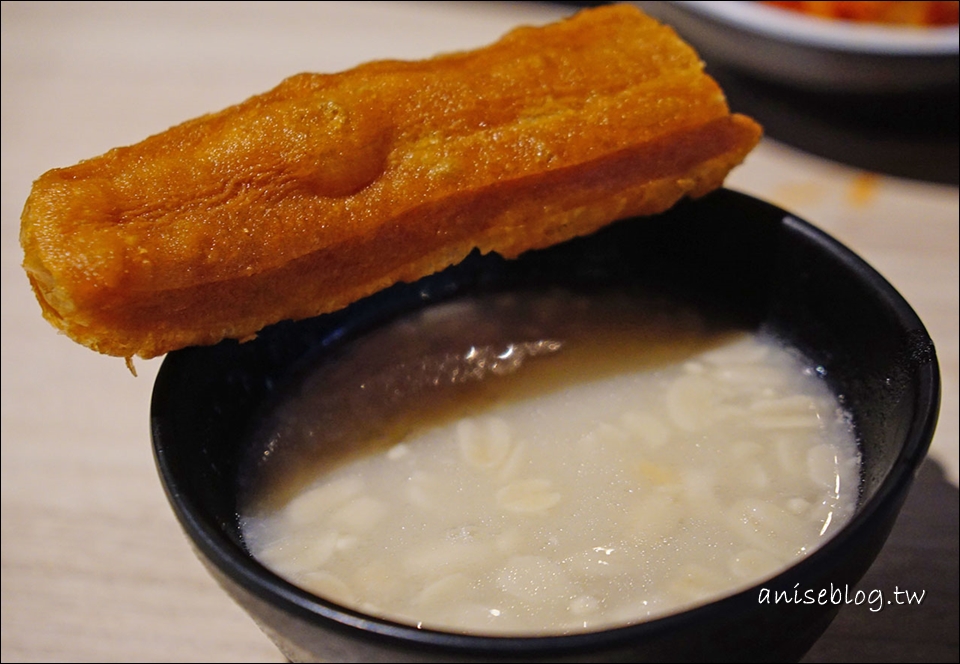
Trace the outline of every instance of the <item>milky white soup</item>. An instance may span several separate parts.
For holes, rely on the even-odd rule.
[[[690,311],[632,297],[553,294],[499,296],[435,306],[358,340],[311,371],[258,430],[241,526],[253,556],[296,585],[344,606],[418,626],[484,634],[562,634],[642,621],[705,602],[762,581],[816,548],[852,516],[859,485],[859,457],[850,423],[817,368],[775,340],[710,324]]]

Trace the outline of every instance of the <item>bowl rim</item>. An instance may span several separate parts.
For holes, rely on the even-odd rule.
[[[917,340],[917,352],[929,354],[918,368],[918,389],[915,398],[916,411],[905,436],[905,443],[879,486],[842,529],[812,553],[777,572],[775,576],[719,598],[647,621],[568,634],[529,636],[470,634],[418,627],[367,614],[332,602],[300,589],[263,566],[216,527],[197,516],[202,510],[195,499],[185,492],[168,457],[164,415],[180,373],[192,356],[179,351],[166,355],[156,377],[151,404],[151,430],[155,461],[166,495],[182,527],[195,547],[224,575],[261,600],[310,623],[319,619],[338,629],[362,630],[367,638],[400,641],[412,647],[508,654],[564,652],[617,646],[667,632],[684,623],[696,623],[702,615],[748,602],[754,603],[760,588],[779,578],[792,588],[793,580],[805,577],[808,570],[816,569],[867,529],[875,514],[899,496],[904,496],[933,438],[940,404],[940,373],[933,342],[915,311],[884,277],[845,245],[810,223],[765,201],[726,188],[710,194],[720,201],[746,202],[779,219],[789,232],[799,234],[823,250],[844,267],[864,279],[905,330]]]

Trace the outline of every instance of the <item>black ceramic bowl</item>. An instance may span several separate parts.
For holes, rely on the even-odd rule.
[[[761,586],[772,591],[854,586],[883,546],[933,434],[939,405],[939,374],[934,347],[920,320],[899,294],[876,272],[846,248],[812,226],[771,205],[725,189],[697,201],[685,201],[661,216],[619,222],[592,236],[506,261],[496,256],[471,256],[462,264],[413,284],[395,286],[332,315],[270,327],[253,342],[182,350],[168,355],[157,377],[151,411],[154,446],[161,478],[178,519],[210,572],[291,660],[420,661],[519,661],[774,660],[797,659],[814,643],[841,607],[836,604],[760,603],[758,586],[700,607],[645,623],[570,636],[517,638],[476,636],[417,629],[348,610],[297,588],[263,567],[245,550],[237,520],[237,474],[245,435],[256,413],[303,358],[320,354],[393,317],[462,294],[540,284],[587,288],[627,284],[662,290],[731,314],[746,326],[773,331],[793,343],[826,368],[828,378],[853,413],[863,457],[861,499],[855,516],[831,541]]]

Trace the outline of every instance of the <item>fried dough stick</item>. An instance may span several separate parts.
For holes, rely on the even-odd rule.
[[[509,257],[591,232],[618,218],[664,211],[685,195],[700,196],[717,187],[758,141],[761,129],[748,118],[730,114],[721,90],[703,71],[699,57],[671,31],[630,6],[596,8],[542,28],[517,28],[489,47],[416,62],[378,61],[336,75],[304,74],[291,77],[267,93],[68,168],[51,170],[36,180],[22,215],[21,237],[27,273],[47,319],[73,339],[105,354],[148,358],[186,346],[249,338],[268,324],[330,312],[399,281],[411,281],[460,261],[475,248]]]

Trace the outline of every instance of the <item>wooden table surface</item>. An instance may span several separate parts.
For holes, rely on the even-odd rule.
[[[549,21],[573,11],[565,5],[528,3],[2,3],[2,457],[2,619],[0,653],[3,661],[283,661],[279,651],[212,581],[194,557],[167,504],[153,465],[148,426],[150,392],[159,361],[137,362],[138,378],[131,377],[121,360],[99,356],[59,335],[43,320],[20,265],[19,216],[33,179],[49,168],[69,165],[271,88],[284,77],[302,71],[335,71],[375,58],[414,58],[486,44],[514,25]],[[958,294],[958,187],[886,176],[818,158],[769,137],[728,180],[728,186],[780,204],[835,235],[883,273],[917,310],[936,342],[944,378],[943,406],[930,457],[894,536],[861,587],[892,593],[895,586],[928,593],[923,605],[872,611],[849,606],[808,657],[812,660],[957,660]]]

